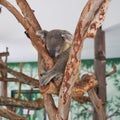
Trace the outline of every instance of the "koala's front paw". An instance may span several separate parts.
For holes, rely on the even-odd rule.
[[[47,75],[43,75],[40,80],[40,85],[43,86],[47,85],[50,81],[50,80]]]

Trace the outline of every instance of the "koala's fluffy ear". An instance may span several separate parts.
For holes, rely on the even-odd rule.
[[[37,30],[36,33],[37,36],[41,37],[41,38],[43,41],[44,43],[48,32],[49,31],[43,30]]]
[[[63,33],[61,35],[64,40],[68,43],[71,44],[73,39],[73,35],[71,33],[67,32]]]

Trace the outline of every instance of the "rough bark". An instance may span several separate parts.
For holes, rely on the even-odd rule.
[[[106,76],[105,78],[106,74],[105,76],[106,68],[106,63],[105,48],[105,35],[104,31],[101,30],[103,29],[99,28],[96,35],[95,40],[95,58],[94,63],[95,67],[94,65],[95,69],[95,74],[99,83],[96,89],[96,92],[98,96],[102,101],[104,104],[102,105],[104,113],[106,113],[105,107],[106,99]],[[105,117],[106,119],[106,115],[105,114],[101,115],[104,117],[102,118],[100,117],[97,111],[97,114],[95,110],[94,119],[94,120],[106,120]]]
[[[36,18],[34,14],[34,10],[32,10],[26,0],[16,0],[16,2],[21,10],[24,17],[32,26],[35,32],[37,31],[35,30],[40,30],[41,28],[41,27]]]
[[[1,95],[0,100],[0,105],[10,106],[13,107],[17,107],[29,109],[42,109],[44,107],[43,103],[43,99],[38,99],[34,101],[20,100],[7,97],[2,97]]]
[[[5,78],[4,81],[9,82],[18,82],[20,81],[16,78]],[[0,77],[0,81],[3,81],[3,79],[4,78]]]
[[[78,70],[78,66],[80,66],[79,62],[82,50],[83,43],[88,33],[87,32],[90,27],[91,27],[92,23],[93,20],[97,20],[99,21],[95,23],[96,28],[95,26],[94,32],[98,31],[97,30],[97,28],[99,28],[101,24],[98,23],[102,23],[104,19],[103,19],[107,9],[104,9],[108,6],[109,0],[98,0],[100,1],[89,0],[83,10],[76,28],[74,36],[72,45],[71,50],[67,64],[65,71],[63,80],[62,85],[59,96],[59,104],[58,109],[60,117],[58,117],[62,120],[67,120],[68,118],[69,110],[71,99],[72,93],[72,86],[73,88],[75,81],[76,76],[77,78]],[[104,14],[100,14],[98,16],[98,11],[101,10],[101,6],[103,7],[102,9],[104,13]],[[105,4],[105,6],[102,5]]]
[[[27,119],[19,115],[18,115],[11,111],[7,109],[0,107],[0,116],[7,118],[11,120],[27,120]]]
[[[94,89],[93,89],[89,91],[88,92],[88,93],[90,97],[92,103],[98,115],[98,119],[101,120],[106,120],[106,114],[104,110],[104,104],[101,99],[99,99]]]

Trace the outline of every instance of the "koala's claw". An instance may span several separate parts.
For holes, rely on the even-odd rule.
[[[42,79],[40,81],[40,85],[42,86],[46,86],[49,82],[48,78],[47,80],[45,76],[45,79],[43,76]]]
[[[43,86],[47,85],[53,77],[51,74],[47,73],[43,74],[43,75],[40,80],[40,85]]]

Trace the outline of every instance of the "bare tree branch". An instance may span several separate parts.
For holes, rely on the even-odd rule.
[[[81,78],[81,81],[80,79],[76,81],[79,81],[76,83],[75,84],[72,90],[72,97],[76,97],[75,98],[79,96],[79,97],[84,95],[84,93],[85,93],[92,88],[93,88],[97,85],[97,81],[94,75],[83,75],[85,76]],[[25,84],[33,86],[39,88],[39,81],[36,79],[30,77],[20,72],[17,72],[5,66],[4,63],[3,64],[0,60],[0,71],[7,72],[13,75],[18,79],[17,82],[19,82],[19,81]],[[58,80],[57,82],[59,83],[55,84],[54,84],[51,82],[48,87],[47,85],[45,89],[45,87],[42,89],[41,87],[40,90],[42,93],[51,94],[58,94],[60,89],[61,83],[60,84]],[[11,78],[6,78],[9,79]],[[16,80],[15,78],[14,80]]]
[[[92,90],[88,91],[88,93],[93,105],[96,110],[99,117],[99,120],[106,120],[106,113],[104,112],[103,103],[101,99],[100,100],[96,94],[96,93],[94,89],[90,89]]]
[[[40,30],[41,28],[41,27],[38,22],[33,12],[35,11],[33,10],[32,10],[26,0],[16,0],[17,3],[21,10],[24,17],[29,23],[33,28],[36,33],[36,30]]]
[[[23,117],[19,115],[18,115],[15,113],[7,109],[0,107],[0,116],[7,118],[11,120],[25,120],[27,119]]]
[[[53,65],[54,64],[52,59],[48,54],[47,50],[45,48],[41,39],[37,37],[34,30],[38,29],[39,28],[40,28],[38,24],[39,23],[35,22],[37,27],[36,29],[34,28],[35,29],[33,29],[32,25],[35,27],[35,26],[34,24],[30,24],[25,18],[21,15],[15,7],[6,0],[0,0],[0,4],[7,8],[16,18],[22,25],[28,33],[30,37],[30,39],[33,45],[40,54],[41,52],[41,54],[45,60],[45,63],[48,68],[51,68]],[[32,12],[30,8],[29,10],[29,7],[24,8],[26,7],[23,8],[26,9],[26,8],[28,9],[21,12],[29,12],[32,14],[32,16],[33,16],[33,12]],[[29,17],[29,21],[31,18],[34,19],[34,17],[33,17],[28,16],[27,15],[27,20]],[[23,4],[22,2],[25,2],[23,1],[20,2]],[[23,14],[26,15],[25,13]],[[34,21],[34,20],[30,20],[33,21]],[[26,3],[25,4],[26,6]],[[30,11],[27,11],[28,10]]]
[[[106,77],[108,77],[117,72],[117,68],[115,64],[113,67],[113,70],[107,74],[106,73]]]
[[[39,81],[24,74],[20,72],[17,72],[11,69],[4,65],[5,64],[0,61],[0,71],[5,72],[7,72],[13,75],[22,82],[29,85],[36,87],[39,87]]]
[[[10,106],[13,107],[17,107],[29,109],[42,109],[44,107],[43,103],[43,99],[38,99],[33,101],[21,100],[11,98],[7,97],[0,97],[0,105]]]
[[[76,28],[73,41],[71,50],[67,64],[65,71],[62,85],[59,96],[59,104],[58,109],[60,116],[61,119],[64,120],[68,119],[69,108],[70,106],[71,99],[72,93],[71,95],[72,88],[74,85],[75,79],[78,75],[78,70],[79,72],[78,66],[80,66],[79,61],[80,58],[78,57],[81,55],[83,43],[85,38],[87,34],[87,32],[92,22],[96,16],[99,10],[99,9],[104,3],[107,4],[109,0],[101,0],[97,1],[93,0],[89,0],[83,10],[80,18]],[[102,21],[103,23],[103,15],[105,14],[99,14],[101,15],[101,19],[97,18],[98,22],[98,23]],[[105,13],[107,12],[105,11],[104,11]],[[99,17],[98,15],[97,17]],[[97,32],[97,29],[96,30]]]
[[[5,78],[4,77],[4,81],[9,82],[18,82],[20,81],[16,78]],[[0,81],[3,81],[3,78],[1,77],[0,76]]]
[[[9,56],[9,52],[4,52],[0,53],[0,58],[4,56]]]

